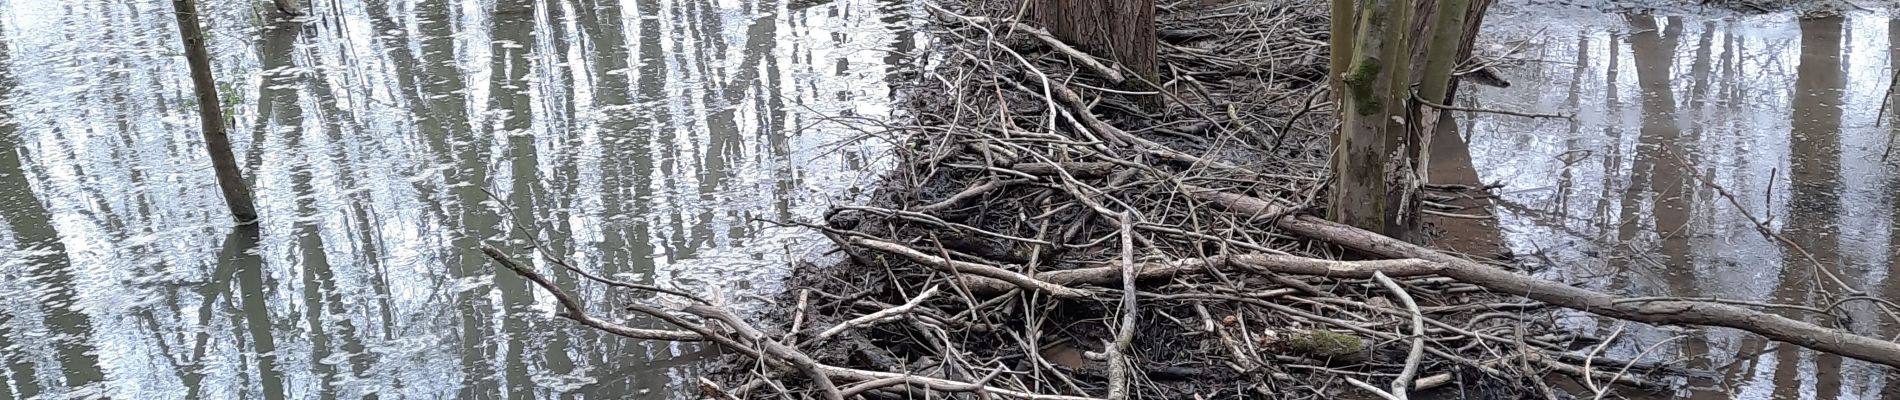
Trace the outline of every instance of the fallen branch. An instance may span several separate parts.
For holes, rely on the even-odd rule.
[[[1411,295],[1401,286],[1383,274],[1375,272],[1373,278],[1396,295],[1411,313],[1412,319],[1412,343],[1402,371],[1391,383],[1391,393],[1397,398],[1402,400],[1407,398],[1408,385],[1416,374],[1423,355],[1425,332],[1423,316]]]
[[[675,341],[691,341],[710,340],[749,357],[763,358],[775,365],[788,365],[809,377],[828,400],[845,398],[833,383],[833,379],[866,382],[854,388],[853,395],[866,390],[893,385],[898,381],[911,386],[946,392],[978,392],[1025,400],[1101,400],[1097,398],[1043,394],[999,388],[976,383],[840,367],[821,364],[798,350],[771,340],[761,332],[724,308],[703,304],[687,305],[682,311],[725,324],[749,341],[761,347],[764,351],[740,343],[700,325],[692,323],[647,306],[637,305],[628,307],[659,318],[664,322],[690,330],[697,333],[660,330],[635,329],[600,320],[587,315],[579,302],[545,276],[528,269],[494,247],[483,244],[482,253],[507,269],[529,280],[556,297],[566,311],[560,315],[591,327],[621,336],[636,339]],[[716,397],[732,397],[728,393],[702,380],[702,391],[709,388],[717,392]]]
[[[1157,280],[1183,274],[1201,273],[1216,268],[1226,268],[1231,265],[1302,265],[1309,270],[1330,268],[1336,265],[1375,269],[1392,268],[1406,268],[1424,262],[1416,259],[1358,261],[1338,261],[1277,254],[1244,254],[1229,256],[1216,256],[1159,262],[1138,263],[1133,272],[1138,281]],[[1033,280],[1069,287],[1086,285],[1105,286],[1121,281],[1123,269],[1119,266],[1104,266],[1037,273]],[[997,294],[1019,287],[1011,283],[987,277],[977,276],[965,276],[960,279],[971,292],[981,294]],[[1228,268],[1237,271],[1245,270]]]
[[[1275,225],[1308,237],[1341,245],[1370,254],[1394,258],[1415,258],[1426,262],[1392,265],[1376,265],[1344,262],[1320,263],[1249,264],[1276,272],[1351,278],[1370,278],[1375,271],[1401,277],[1441,275],[1498,292],[1513,294],[1563,307],[1614,318],[1657,325],[1694,325],[1728,327],[1816,350],[1894,367],[1900,367],[1900,344],[1828,328],[1776,315],[1729,305],[1696,301],[1654,301],[1630,302],[1611,295],[1518,274],[1474,262],[1381,235],[1308,216],[1280,218]],[[1196,193],[1202,199],[1239,213],[1266,213],[1277,207],[1266,200],[1228,193],[1204,191]]]
[[[721,321],[745,339],[760,347],[766,353],[789,364],[803,374],[817,386],[821,395],[828,400],[843,400],[841,393],[830,377],[823,371],[815,360],[801,351],[772,340],[763,333],[725,309],[709,305],[697,304],[685,307],[683,311],[705,318]]]
[[[1119,400],[1127,398],[1129,389],[1128,376],[1129,363],[1125,356],[1132,340],[1137,321],[1136,278],[1134,256],[1134,239],[1132,214],[1123,211],[1119,219],[1119,233],[1121,244],[1121,284],[1122,296],[1119,313],[1120,324],[1115,333],[1115,338],[1107,347],[1109,363],[1109,392],[1107,397],[1111,400]]]

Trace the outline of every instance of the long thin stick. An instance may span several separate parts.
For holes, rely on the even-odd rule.
[[[812,341],[820,341],[838,334],[848,329],[876,323],[895,318],[909,313],[925,301],[939,293],[940,286],[933,285],[904,304],[897,307],[882,310],[843,322],[824,331],[814,337]]]
[[[1407,398],[1408,385],[1416,374],[1423,356],[1425,332],[1423,316],[1411,295],[1402,287],[1381,272],[1375,272],[1373,278],[1390,291],[1396,294],[1412,315],[1413,342],[1407,356],[1405,364],[1401,372],[1391,383],[1391,392],[1394,397],[1403,400]]]

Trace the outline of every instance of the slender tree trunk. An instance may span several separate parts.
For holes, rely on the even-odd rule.
[[[1439,0],[1432,24],[1433,35],[1425,52],[1426,59],[1420,80],[1419,97],[1434,102],[1448,103],[1449,86],[1452,70],[1460,60],[1456,53],[1466,33],[1467,10],[1471,0]]]
[[[257,218],[251,192],[245,184],[240,168],[234,157],[219,99],[198,17],[194,0],[174,0],[173,4],[178,25],[192,77],[200,113],[203,136],[224,198],[236,222],[241,225],[254,223]]]
[[[1475,35],[1476,29],[1467,30],[1466,21],[1471,0],[1440,0],[1434,2],[1430,20],[1420,26],[1432,33],[1418,60],[1420,65],[1418,95],[1421,99],[1442,104],[1450,104],[1449,88],[1454,67],[1465,58],[1457,55],[1462,38]],[[1411,147],[1418,161],[1416,175],[1418,180],[1430,182],[1430,171],[1432,142],[1441,130],[1455,131],[1455,125],[1438,110],[1420,107],[1417,112],[1418,134],[1412,137],[1417,140],[1417,145]]]
[[[1154,0],[1032,0],[1030,14],[1031,18],[1058,38],[1091,54],[1118,63],[1149,84],[1134,82],[1144,90],[1152,90],[1147,86],[1159,84]]]
[[[1394,75],[1407,75],[1407,65],[1402,62],[1408,49],[1405,43],[1410,3],[1398,4],[1397,0],[1370,0],[1360,4],[1352,59],[1347,73],[1341,78],[1346,95],[1341,97],[1341,130],[1333,166],[1336,176],[1333,197],[1332,216],[1334,220],[1367,230],[1403,236],[1397,213],[1388,195],[1387,162],[1393,149],[1388,135],[1404,133],[1387,130],[1393,110],[1402,110],[1403,98],[1394,98],[1393,93],[1403,93],[1410,88]]]

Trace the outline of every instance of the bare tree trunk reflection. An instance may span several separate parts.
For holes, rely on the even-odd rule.
[[[1606,68],[1605,89],[1606,97],[1605,113],[1610,123],[1604,124],[1607,153],[1602,159],[1602,164],[1604,180],[1600,189],[1604,195],[1598,196],[1594,214],[1598,220],[1597,232],[1599,237],[1608,237],[1613,220],[1612,216],[1609,192],[1614,192],[1616,177],[1621,176],[1622,154],[1622,135],[1620,119],[1622,105],[1619,88],[1622,41],[1617,33],[1610,33],[1607,43],[1608,56],[1605,64]]]
[[[1895,265],[1900,265],[1900,169],[1888,165],[1886,169],[1887,205],[1889,209],[1887,259],[1885,271],[1887,278],[1880,284],[1884,299],[1900,299],[1900,269],[1896,269]],[[1900,72],[1900,18],[1890,18],[1887,23],[1889,46],[1888,51],[1889,67],[1888,74]],[[1900,371],[1886,370],[1885,384],[1880,394],[1882,398],[1900,398]],[[1889,109],[1886,121],[1880,121],[1888,125],[1890,138],[1900,137],[1900,112]],[[1885,326],[1881,327],[1882,334],[1890,335],[1900,334],[1900,321],[1887,321]],[[1890,98],[1882,99],[1891,102],[1895,99],[1900,98],[1900,94],[1889,94]]]
[[[15,251],[31,255],[25,264],[37,266],[49,263],[70,264],[64,259],[64,250],[38,197],[33,194],[23,162],[24,144],[13,107],[0,105],[0,188],[11,188],[0,191],[0,216],[11,230],[18,247]],[[0,353],[0,362],[6,362],[6,376],[0,376],[0,392],[6,398],[31,398],[41,395],[38,368],[24,343],[13,343],[13,338],[24,337],[12,327],[19,326],[11,310],[0,309],[0,349],[10,349]],[[17,85],[11,66],[11,52],[6,44],[0,42],[0,96],[11,97]],[[43,298],[70,299],[73,293],[68,289],[65,297],[50,292]],[[12,26],[0,26],[0,35],[12,36]],[[91,336],[88,320],[85,335],[72,339],[83,339]],[[13,391],[5,381],[8,377],[19,390]],[[55,265],[51,267],[62,271],[70,265]],[[92,360],[82,356],[78,361]]]
[[[1781,234],[1819,259],[1822,268],[1837,268],[1839,200],[1841,185],[1840,140],[1842,91],[1845,84],[1841,53],[1843,18],[1801,19],[1801,53],[1792,101],[1789,176],[1792,188],[1787,220]],[[1814,290],[1838,290],[1824,283],[1811,264],[1795,249],[1784,249],[1779,283],[1774,300],[1802,304],[1812,304]],[[1778,365],[1776,370],[1777,394],[1795,395],[1795,385],[1787,384],[1802,379],[1798,361],[1804,355],[1794,346],[1784,346],[1777,354]],[[1839,373],[1822,373],[1808,378],[1816,380],[1816,392],[1825,398],[1839,395],[1840,384]],[[1838,371],[1841,361],[1838,355],[1815,354],[1816,371]]]
[[[27,354],[45,351],[44,357],[56,359],[64,382],[57,385],[72,388],[91,385],[105,379],[104,372],[97,362],[99,355],[92,343],[95,331],[91,316],[80,307],[72,261],[48,210],[33,191],[25,168],[24,143],[12,105],[0,106],[0,189],[0,218],[11,232],[18,260],[24,265],[30,292],[39,303],[44,325],[51,333],[44,343],[19,343],[25,347],[9,348],[5,353],[17,353],[23,359],[12,363],[16,376],[30,378],[22,381],[21,393],[40,392],[40,385],[29,374],[36,369],[28,366]],[[12,55],[5,45],[0,45],[0,95],[10,97],[17,88],[18,82],[9,65]]]
[[[1622,194],[1617,243],[1625,247],[1636,242],[1644,224],[1639,214],[1645,197],[1649,197],[1653,222],[1663,243],[1668,244],[1667,238],[1680,230],[1681,224],[1667,208],[1681,207],[1680,174],[1673,165],[1661,165],[1663,146],[1676,146],[1680,137],[1670,70],[1681,30],[1678,26],[1663,27],[1660,33],[1654,16],[1643,14],[1625,15],[1631,30],[1629,41],[1636,69],[1642,115],[1634,157],[1629,172],[1629,185]],[[1613,287],[1628,287],[1632,273],[1630,259],[1635,254],[1625,254],[1614,263],[1620,267]],[[1670,265],[1678,265],[1685,260],[1670,260]]]
[[[1564,142],[1564,152],[1559,159],[1564,165],[1558,178],[1557,211],[1558,215],[1566,217],[1571,215],[1570,198],[1573,191],[1577,164],[1586,158],[1582,144],[1581,129],[1583,124],[1581,119],[1574,118],[1569,121],[1568,129]],[[1568,110],[1581,110],[1582,106],[1581,97],[1583,81],[1592,68],[1589,57],[1590,51],[1590,34],[1579,34],[1576,46],[1575,66],[1567,90],[1566,104]]]
[[[516,232],[516,227],[534,227],[538,204],[539,156],[534,122],[535,110],[528,78],[534,67],[530,55],[539,45],[536,30],[536,2],[525,0],[505,0],[495,4],[490,54],[492,58],[489,88],[489,112],[498,120],[489,123],[494,136],[505,137],[507,152],[502,160],[508,162],[510,187],[505,194],[513,220],[498,228],[501,232],[534,235],[534,231]],[[534,292],[525,279],[509,274],[494,274],[494,283],[502,301],[503,327],[499,334],[506,335],[502,361],[507,398],[517,399],[534,398],[533,384],[529,379],[526,336],[531,334],[526,318]],[[491,227],[480,231],[495,231]]]

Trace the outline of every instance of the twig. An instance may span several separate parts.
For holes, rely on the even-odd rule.
[[[1031,182],[1026,179],[1012,179],[1010,180],[994,180],[981,185],[971,187],[955,194],[939,202],[913,208],[912,211],[923,212],[933,212],[950,208],[986,193],[1006,186]]]
[[[1619,324],[1609,337],[1604,340],[1592,349],[1585,358],[1581,368],[1584,373],[1582,377],[1586,385],[1586,387],[1599,397],[1605,393],[1607,388],[1599,386],[1593,377],[1594,372],[1592,366],[1594,359],[1615,342],[1627,327],[1627,324]]]
[[[560,315],[588,326],[603,330],[620,336],[639,339],[678,341],[698,341],[706,339],[697,333],[670,330],[643,329],[627,327],[596,319],[586,314],[584,306],[576,299],[550,280],[518,263],[501,251],[484,243],[480,250],[490,259],[548,291],[566,311]]]
[[[890,320],[909,313],[925,301],[939,293],[940,286],[933,285],[904,304],[897,307],[882,310],[843,322],[824,331],[814,337],[812,341],[822,341],[849,329]]]

